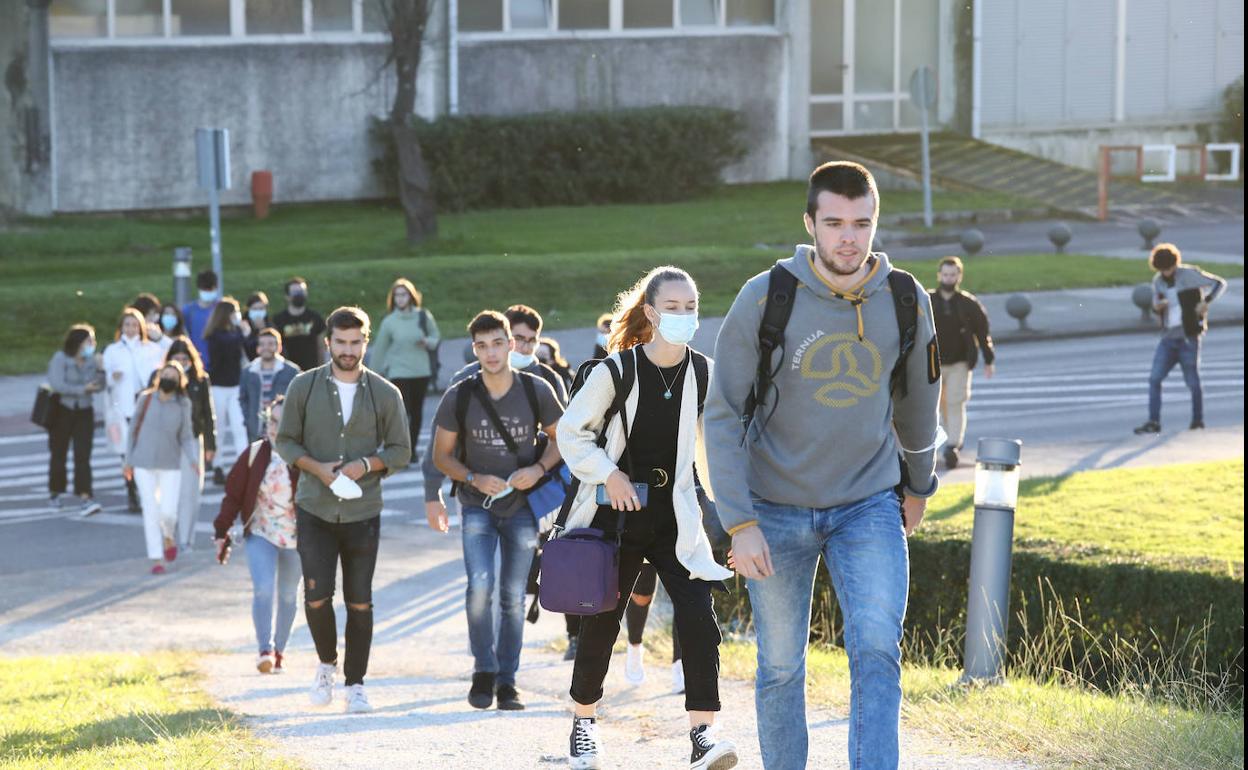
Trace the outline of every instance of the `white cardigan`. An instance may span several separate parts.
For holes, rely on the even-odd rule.
[[[597,511],[596,490],[616,468],[624,447],[624,432],[617,418],[608,426],[605,450],[598,447],[596,441],[605,414],[615,397],[614,382],[606,364],[594,367],[581,389],[571,401],[557,425],[557,438],[561,455],[581,484],[565,525],[565,530],[589,527]],[[714,581],[729,579],[734,574],[716,562],[704,531],[694,483],[694,463],[698,465],[700,479],[708,479],[701,418],[698,414],[696,376],[690,371],[685,375],[679,423],[673,501],[677,528],[676,557],[694,579]],[[631,432],[640,395],[636,378],[625,404]],[[621,355],[637,355],[633,350],[610,355],[622,373]],[[708,380],[713,371],[713,363],[708,357]]]

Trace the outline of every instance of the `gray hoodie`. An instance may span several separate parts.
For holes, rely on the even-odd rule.
[[[918,323],[915,346],[908,359],[906,397],[891,397],[888,378],[898,357],[901,338],[887,277],[892,268],[885,253],[872,254],[875,265],[860,293],[866,299],[857,306],[835,295],[811,265],[812,246],[799,246],[794,256],[779,262],[800,281],[782,352],[776,352],[775,390],[758,407],[748,440],[743,441],[741,415],[756,374],[759,353],[758,334],[769,283],[767,271],[750,279],[740,291],[721,327],[715,348],[716,371],[704,409],[712,489],[725,530],[755,520],[751,494],[779,504],[824,508],[860,501],[900,482],[899,441],[905,452],[910,482],[907,493],[920,498],[932,495],[937,487],[934,466],[940,384],[928,346],[935,336],[929,296],[918,286]]]

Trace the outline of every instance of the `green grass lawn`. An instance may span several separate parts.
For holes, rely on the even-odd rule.
[[[479,309],[525,302],[542,311],[551,329],[590,325],[619,292],[652,266],[671,262],[689,270],[701,285],[704,315],[723,315],[743,281],[789,253],[790,244],[807,240],[801,223],[805,187],[789,182],[726,187],[705,198],[681,203],[484,211],[442,215],[439,239],[413,249],[402,241],[402,218],[395,208],[380,204],[323,204],[279,207],[273,217],[261,223],[242,216],[227,218],[222,227],[227,291],[240,299],[257,288],[278,297],[283,281],[295,272],[310,279],[313,306],[324,311],[350,302],[380,314],[389,282],[401,275],[413,278],[448,334],[455,337]],[[194,249],[196,271],[210,264],[205,220],[199,215],[185,219],[64,216],[47,221],[29,219],[0,234],[0,345],[0,375],[42,370],[68,325],[85,319],[110,338],[119,308],[141,290],[169,297],[172,249],[186,244]],[[1136,284],[1149,276],[1143,262],[1073,255],[976,256],[965,286],[980,293]],[[937,209],[958,210],[1000,205],[1002,200],[982,194],[942,193],[936,197]],[[883,194],[884,211],[914,211],[922,206],[919,193],[897,192]],[[931,282],[934,263],[901,264]],[[1242,268],[1230,266],[1225,275],[1242,275]]]
[[[294,764],[265,756],[264,747],[231,713],[218,709],[197,685],[198,676],[187,653],[154,653],[142,655],[95,655],[11,658],[0,661],[0,768],[103,770],[128,768],[296,768]]]
[[[1015,548],[1049,551],[1066,558],[1127,559],[1160,565],[1244,575],[1244,460],[1229,461],[1078,473],[1062,477],[1025,480],[1020,484],[1020,500],[1015,522]],[[973,484],[959,484],[943,487],[929,503],[922,536],[969,539],[973,520]]]

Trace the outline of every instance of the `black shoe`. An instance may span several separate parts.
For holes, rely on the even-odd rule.
[[[219,467],[214,469],[213,474],[213,483],[218,486],[224,486],[225,482],[225,475],[222,469]]]
[[[596,770],[601,767],[600,759],[601,748],[596,721],[592,716],[591,717],[574,718],[572,731],[569,738],[569,766],[575,770]]]
[[[478,709],[489,709],[493,703],[494,695],[495,674],[486,672],[474,673],[468,699],[470,705]]]
[[[689,732],[692,747],[690,761],[690,770],[729,770],[737,765],[738,759],[733,742],[718,737],[711,725],[701,725]]]
[[[1134,429],[1134,433],[1137,435],[1154,434],[1159,434],[1161,429],[1160,423],[1150,420],[1139,426]]]
[[[951,470],[956,468],[959,462],[959,458],[957,450],[951,446],[947,446],[944,450],[943,457],[947,469]]]
[[[1194,420],[1190,423],[1189,428],[1191,430],[1200,430],[1205,428],[1204,420]]]
[[[521,711],[525,709],[525,705],[520,701],[518,693],[514,686],[507,684],[499,684],[496,689],[497,709],[505,711]]]
[[[126,484],[128,500],[128,512],[134,514],[141,514],[142,510],[137,491],[137,484],[133,481],[127,481]]]
[[[574,661],[576,657],[578,645],[578,637],[572,636],[574,637],[569,637],[568,643],[568,647],[563,657],[563,661]]]

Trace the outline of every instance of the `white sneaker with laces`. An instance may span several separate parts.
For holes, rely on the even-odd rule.
[[[715,725],[702,725],[690,731],[691,747],[690,770],[728,770],[736,766],[738,762],[735,746],[731,741],[719,737]]]
[[[600,762],[602,754],[596,719],[592,717],[574,718],[573,728],[570,738],[570,744],[569,765],[572,770],[599,770],[602,766]]]
[[[627,648],[625,668],[625,677],[627,681],[634,685],[641,685],[645,679],[644,656],[644,645],[638,645],[628,644]]]
[[[373,708],[368,700],[363,684],[350,685],[346,687],[346,713],[366,713],[371,712]]]
[[[325,706],[330,704],[333,698],[334,681],[336,674],[336,664],[319,663],[317,669],[314,682],[309,692],[310,701],[315,706]]]
[[[92,498],[85,498],[82,502],[79,512],[79,516],[83,518],[89,517],[98,513],[102,510],[102,506]]]
[[[676,694],[684,693],[686,688],[682,661],[678,660],[673,663],[671,671],[672,683],[672,692]]]

